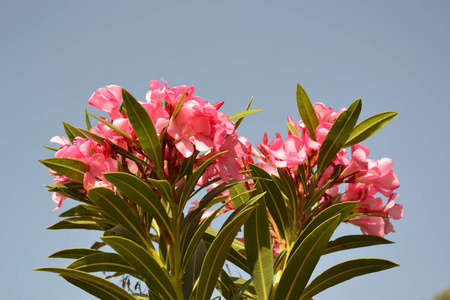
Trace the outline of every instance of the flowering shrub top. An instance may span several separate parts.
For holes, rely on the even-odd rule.
[[[302,87],[298,85],[297,100],[302,121],[296,122],[288,116],[286,138],[279,133],[271,142],[264,133],[263,142],[254,147],[247,138],[238,135],[236,129],[245,117],[260,111],[249,109],[231,116],[219,111],[224,102],[210,103],[195,94],[194,87],[182,86],[169,88],[168,83],[152,80],[144,102],[139,102],[123,88],[113,85],[98,89],[88,101],[90,105],[108,114],[109,119],[86,113],[87,129],[76,128],[64,122],[68,137],[55,137],[50,140],[59,145],[54,158],[41,160],[54,176],[53,198],[59,210],[67,197],[84,202],[60,216],[69,218],[50,227],[55,229],[70,228],[94,229],[104,231],[103,243],[112,247],[130,270],[125,272],[145,282],[149,289],[149,299],[184,299],[189,296],[204,300],[216,286],[228,300],[221,268],[227,259],[251,275],[247,287],[252,286],[257,296],[266,299],[308,299],[328,286],[318,287],[323,278],[306,285],[313,268],[297,270],[296,265],[304,259],[315,261],[323,254],[348,248],[387,243],[382,237],[394,231],[391,220],[402,218],[403,207],[395,202],[398,194],[394,192],[400,185],[389,158],[371,159],[367,148],[360,143],[380,129],[397,114],[392,112],[378,114],[356,125],[362,102],[358,99],[347,109],[336,111],[320,103],[312,105]],[[340,222],[346,222],[360,227],[365,236],[351,236],[329,242],[334,230]],[[67,269],[43,268],[70,277],[73,281],[93,279],[72,265]],[[153,261],[155,270],[143,270],[141,264],[130,256],[130,248]],[[329,271],[341,281],[364,274],[354,271],[352,276],[336,271],[343,266],[353,271],[354,263],[346,262]],[[369,265],[366,273],[392,267],[396,264],[382,260],[357,262]],[[208,228],[214,218],[230,210],[234,211],[218,232]],[[191,260],[194,255],[205,255],[205,261],[200,263],[201,271],[196,273]],[[243,295],[252,293],[236,282],[230,288]],[[303,279],[293,280],[287,273],[301,272]],[[202,199],[194,199],[201,188],[208,191]],[[85,290],[96,296],[104,294],[98,288]],[[244,224],[244,238],[235,239],[236,234]],[[124,273],[111,266],[101,270]],[[75,255],[81,261],[96,253],[86,255]],[[168,279],[157,284],[151,281],[161,277]],[[190,199],[193,205],[186,214],[185,208]],[[93,128],[89,116],[99,121]],[[220,260],[216,260],[214,251],[219,251]],[[316,253],[305,258],[302,253]],[[195,280],[188,284],[186,276]],[[88,272],[99,271],[91,267]],[[114,288],[122,297],[124,293]],[[67,255],[58,253],[55,257]]]

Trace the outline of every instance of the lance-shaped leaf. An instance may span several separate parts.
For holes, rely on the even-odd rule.
[[[110,128],[114,131],[121,135],[127,140],[130,142],[135,142],[133,138],[129,135],[111,123],[107,120],[103,119],[88,112],[85,112],[105,125]]]
[[[154,125],[150,117],[144,107],[126,90],[122,88],[123,102],[130,122],[139,140],[140,144],[148,156],[155,166],[155,169],[160,178],[162,178],[162,159],[160,142]]]
[[[104,174],[105,178],[115,186],[129,198],[138,205],[161,225],[167,232],[171,233],[172,231],[169,217],[164,207],[154,192],[145,182],[133,175],[121,172],[110,173]]]
[[[323,253],[324,255],[338,251],[357,248],[385,244],[389,244],[394,243],[383,238],[377,236],[367,235],[350,235],[346,236],[340,237],[335,240],[329,242],[326,248]]]
[[[273,180],[279,187],[283,192],[285,194],[289,201],[289,208],[291,212],[298,212],[297,211],[298,207],[299,199],[297,195],[297,190],[298,188],[294,183],[291,177],[285,173],[283,169],[278,169],[279,178],[273,175],[271,175],[271,176]],[[295,218],[295,213],[293,213],[293,214]]]
[[[258,297],[258,299],[265,300],[269,298],[273,282],[273,255],[271,243],[271,237],[269,229],[269,222],[266,207],[263,199],[261,199],[259,203],[260,203],[250,216],[244,226],[244,238],[247,261]]]
[[[148,178],[148,179],[153,186],[154,186],[156,190],[160,192],[163,197],[167,202],[173,204],[171,205],[176,205],[173,198],[174,198],[172,192],[172,188],[170,184],[167,180],[160,180]]]
[[[263,179],[257,181],[261,187],[263,191],[267,192],[265,197],[265,201],[271,215],[277,226],[279,231],[283,237],[287,240],[290,238],[287,235],[289,231],[289,225],[288,216],[284,199],[277,185],[272,180],[271,176],[263,169],[255,165],[251,165],[251,173],[253,177],[261,178]]]
[[[189,237],[187,238],[183,237],[183,241],[186,246],[182,248],[183,256],[183,269],[185,269],[190,262],[192,256],[194,252],[198,250],[198,244],[200,243],[203,236],[205,232],[208,228],[219,212],[226,206],[227,202],[215,210],[208,218],[201,222],[199,226],[197,222],[191,222],[191,224],[195,225],[194,232],[190,232],[191,230],[186,231],[185,235]],[[198,223],[200,220],[201,216],[199,213],[198,218],[199,218]]]
[[[300,115],[303,122],[304,123],[310,137],[314,140],[316,140],[315,131],[319,124],[319,120],[317,116],[314,108],[307,94],[301,85],[297,83],[297,104]]]
[[[77,137],[87,137],[82,133],[76,128],[68,123],[64,121],[63,120],[63,125],[68,138],[72,143],[76,136]]]
[[[149,164],[132,153],[98,135],[81,128],[76,128],[92,140],[95,141],[100,144],[108,143],[117,153],[139,164],[152,168]]]
[[[226,272],[223,268],[218,278],[218,280],[216,284],[216,288],[218,291],[225,299],[230,300],[233,296],[239,290],[232,279]]]
[[[102,218],[84,217],[72,217],[74,218],[69,218],[58,222],[46,228],[47,229],[78,229],[95,230],[99,230],[103,231],[105,228],[105,226],[112,228],[116,225]]]
[[[233,114],[229,116],[229,120],[232,121],[233,121],[245,118],[247,116],[252,115],[265,110],[266,109],[250,109],[246,110]]]
[[[317,169],[317,173],[320,175],[325,169],[329,163],[343,147],[347,141],[351,131],[354,127],[358,119],[359,115],[361,111],[362,105],[361,99],[358,99],[350,105],[348,109],[341,113],[334,123],[330,129],[323,142],[319,153]]]
[[[86,108],[84,111],[85,115],[85,119],[86,127],[88,131],[92,128],[92,124],[91,124],[87,110]]]
[[[327,220],[320,225],[309,234],[291,256],[291,258],[287,263],[276,290],[276,293],[274,299],[298,300],[304,289],[327,244],[339,223],[339,214]]]
[[[358,206],[358,202],[345,202],[341,203],[337,203],[327,208],[318,214],[305,228],[301,233],[293,247],[291,253],[295,251],[301,244],[306,237],[321,224],[334,216],[339,215],[339,222],[343,222],[341,221]],[[290,259],[290,257],[287,258]]]
[[[305,300],[314,296],[328,288],[341,283],[352,278],[363,275],[388,269],[399,266],[399,265],[388,260],[375,258],[363,258],[361,259],[356,259],[343,262],[332,267],[326,270],[314,279],[306,288],[300,299]]]
[[[237,130],[237,129],[240,125],[244,119],[244,117],[243,117],[239,119],[238,119],[236,123],[235,124],[235,130]],[[246,110],[249,110],[251,106],[253,100],[253,96],[252,96],[249,101],[247,105]]]
[[[47,159],[43,159],[37,160],[47,167],[61,175],[63,175],[77,182],[83,183],[84,175],[89,169],[89,166],[82,162],[78,160],[69,158],[49,158]]]
[[[65,279],[71,283],[75,285],[94,296],[100,299],[123,300],[135,300],[133,296],[132,296],[123,289],[107,280],[103,278],[82,271],[70,269],[46,267],[47,268],[40,268],[35,271],[43,271],[56,273],[60,275]]]
[[[255,202],[260,198],[256,198],[254,201],[250,200],[238,209],[228,218],[209,248],[206,254],[199,277],[196,292],[196,300],[205,300],[210,299],[217,280],[232,244],[237,233],[248,218],[255,208]]]
[[[116,195],[113,191],[107,188],[101,187],[89,189],[88,195],[91,200],[101,208],[121,225],[140,239],[142,243],[148,243],[146,235],[137,216],[120,196]]]
[[[399,112],[383,112],[370,117],[366,119],[357,125],[353,128],[347,141],[344,146],[344,148],[348,147],[361,142],[367,139],[378,131],[382,128],[394,118]]]
[[[249,191],[241,184],[236,184],[229,188],[228,191],[230,195],[230,196],[233,200],[232,201],[235,208],[238,208],[250,199]]]
[[[245,293],[247,289],[251,284],[253,280],[251,277],[250,279],[245,282],[245,283],[241,285],[240,289],[236,292],[230,300],[237,300],[241,299],[243,294]]]
[[[289,132],[293,135],[300,137],[301,137],[301,136],[297,129],[289,122],[286,123],[286,124],[288,132]]]
[[[201,267],[207,250],[204,242],[200,241],[197,245],[192,257],[189,262],[184,272],[182,285],[183,289],[183,293],[185,297],[185,299],[189,299],[190,296],[193,291],[196,282],[200,274]]]
[[[141,279],[139,273],[137,273],[135,269],[129,266],[127,262],[118,254],[114,253],[101,252],[97,251],[97,253],[82,257],[71,263],[67,268],[74,269],[86,272],[117,272],[131,275],[136,278]]]
[[[190,195],[194,189],[200,178],[207,167],[214,162],[217,157],[227,152],[225,151],[216,154],[205,161],[202,164],[195,168],[194,172],[192,174],[187,180],[183,188],[180,199],[179,200],[179,210],[180,208],[179,214],[183,211],[186,204],[188,200]]]
[[[155,250],[148,251],[137,244],[127,239],[120,237],[112,237],[102,237],[101,239],[112,248],[140,274],[149,288],[158,293],[165,299],[176,299],[176,294],[169,277],[167,270],[163,268],[162,264]]]
[[[78,259],[85,256],[90,255],[97,253],[101,253],[101,251],[95,249],[85,248],[69,248],[71,249],[66,249],[58,251],[48,256],[50,258],[63,258],[74,259]]]
[[[228,254],[227,260],[229,261],[247,273],[250,274],[250,270],[248,268],[246,258],[236,250],[233,248],[236,247],[236,241],[237,240],[233,241],[232,246]],[[217,236],[218,232],[216,228],[208,227],[203,237],[205,244],[209,247]]]

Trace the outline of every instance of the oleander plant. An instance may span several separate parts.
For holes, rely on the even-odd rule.
[[[322,103],[312,104],[303,88],[297,84],[297,104],[301,121],[288,117],[285,135],[278,133],[272,141],[265,133],[262,142],[254,146],[236,131],[246,117],[258,113],[262,109],[250,109],[251,99],[244,111],[229,116],[219,110],[224,102],[211,103],[194,94],[194,86],[169,87],[167,82],[152,80],[144,101],[139,101],[124,88],[113,85],[98,89],[87,102],[110,116],[101,118],[85,110],[86,128],[77,128],[63,121],[66,137],[56,136],[51,139],[58,147],[45,147],[54,152],[55,157],[39,160],[48,168],[54,184],[48,188],[59,211],[68,197],[77,204],[60,214],[61,220],[47,229],[82,229],[99,231],[99,241],[92,241],[92,247],[60,250],[49,257],[73,260],[66,268],[47,267],[36,270],[56,273],[72,284],[100,299],[149,299],[198,300],[215,299],[308,300],[326,289],[355,277],[396,267],[396,263],[380,258],[355,258],[330,267],[315,277],[311,278],[317,264],[322,256],[349,249],[392,243],[383,237],[394,230],[391,221],[402,218],[403,206],[396,203],[398,195],[395,191],[400,185],[389,158],[369,159],[369,149],[361,144],[394,118],[398,112],[383,112],[358,122],[362,106],[360,98],[338,112]],[[332,234],[342,222],[360,227],[362,234],[336,237]],[[90,124],[93,119],[97,122],[95,127]]]

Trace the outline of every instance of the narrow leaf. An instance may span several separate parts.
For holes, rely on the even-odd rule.
[[[101,251],[95,249],[85,248],[72,248],[70,249],[66,249],[58,251],[48,256],[50,258],[61,258],[78,259],[85,256],[97,253],[100,253]]]
[[[330,129],[323,142],[319,153],[317,169],[317,174],[321,175],[329,163],[343,147],[347,141],[351,131],[354,127],[361,111],[362,105],[361,99],[357,99],[356,101],[351,104],[347,110],[341,113],[334,123]]]
[[[43,271],[56,273],[64,277],[63,278],[82,289],[100,299],[135,300],[133,296],[132,296],[123,289],[105,279],[82,271],[70,269],[46,267],[47,268],[34,269],[37,271]]]
[[[237,211],[236,209],[237,214],[228,218],[233,218],[221,229],[209,248],[204,259],[198,282],[196,298],[198,300],[205,300],[210,299],[215,286],[215,284],[225,261],[234,239],[237,233],[255,208],[254,202],[249,201],[250,204],[241,206]]]
[[[291,256],[291,258],[287,263],[278,286],[276,290],[275,299],[283,299],[290,300],[299,299],[305,287],[327,244],[339,223],[339,215],[337,215],[324,222],[309,234]]]
[[[44,159],[37,160],[47,167],[61,175],[67,176],[69,178],[73,180],[81,183],[83,182],[84,174],[89,170],[89,166],[82,162],[78,160],[69,158],[50,158]]]
[[[338,203],[331,206],[327,208],[318,214],[305,228],[301,233],[293,247],[291,251],[295,251],[300,245],[307,236],[324,222],[329,219],[339,214],[339,223],[350,213],[355,209],[359,202],[344,202],[342,203]]]
[[[344,146],[344,149],[348,147],[361,142],[367,139],[378,131],[382,128],[394,118],[399,112],[383,112],[370,117],[366,119],[354,127],[354,129],[350,132],[350,136]]]
[[[245,247],[248,265],[253,279],[253,283],[259,299],[264,300],[269,299],[270,292],[272,287],[273,279],[273,255],[271,243],[271,237],[269,227],[268,217],[265,204],[263,199],[261,199],[259,204],[250,216],[244,226],[244,235]]]
[[[229,118],[230,121],[234,121],[245,118],[247,116],[252,115],[265,110],[266,109],[249,109],[230,115]]]
[[[394,243],[383,238],[377,236],[367,235],[350,235],[346,236],[340,237],[335,240],[329,242],[326,248],[323,253],[324,255],[338,251],[357,248],[385,244],[389,244]]]
[[[244,119],[245,118],[240,118],[235,124],[235,130],[237,130],[240,125]],[[249,110],[251,106],[253,100],[253,96],[252,96],[249,101],[247,105],[246,110]]]
[[[122,89],[123,98],[123,102],[125,106],[128,117],[143,149],[144,149],[148,156],[155,166],[155,170],[161,179],[163,177],[161,149],[159,138],[153,122],[145,109],[126,89]]]
[[[300,299],[308,299],[314,296],[328,288],[341,283],[352,278],[363,275],[389,269],[400,265],[385,259],[369,258],[363,258],[361,259],[355,259],[340,263],[326,270],[314,279],[306,288]]]
[[[166,299],[176,299],[176,295],[169,277],[167,270],[162,267],[162,264],[157,254],[154,250],[147,250],[135,243],[122,237],[102,237],[102,240],[112,248],[130,264],[144,279],[149,288],[157,292]]]
[[[310,137],[314,140],[316,140],[315,131],[316,127],[320,124],[314,108],[307,94],[301,85],[297,83],[297,104],[300,115],[303,122],[308,132]]]
[[[120,224],[125,228],[135,235],[140,238],[141,242],[148,245],[147,237],[145,232],[141,226],[141,224],[137,216],[120,196],[116,195],[113,191],[107,188],[101,187],[89,189],[88,195],[91,200],[100,207],[108,214],[112,217]]]
[[[105,178],[115,186],[129,198],[138,205],[161,225],[167,232],[171,233],[172,231],[169,218],[164,207],[154,192],[145,182],[133,175],[121,172],[116,172],[114,173],[110,173],[104,174]]]
[[[204,242],[200,241],[197,246],[193,254],[192,259],[190,259],[189,263],[184,273],[183,278],[183,282],[182,286],[185,299],[189,298],[192,292],[196,282],[200,274],[201,267],[207,250]]]
[[[46,228],[47,229],[78,229],[95,230],[99,230],[103,231],[104,227],[99,225],[103,222],[106,222],[106,220],[98,218],[99,219],[88,217],[75,217],[73,218],[69,218],[58,222]],[[111,224],[111,227],[115,226]]]
[[[251,165],[251,172],[252,176],[264,179],[262,180],[257,180],[263,191],[267,192],[265,199],[266,205],[280,232],[283,237],[288,241],[287,235],[289,231],[288,218],[286,207],[283,197],[278,187],[272,180],[271,176],[263,169],[255,165]]]
[[[76,136],[77,137],[82,137],[84,138],[87,137],[76,128],[68,123],[64,121],[62,121],[66,133],[68,137],[72,143]]]

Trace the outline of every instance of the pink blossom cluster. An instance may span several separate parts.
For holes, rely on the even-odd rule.
[[[149,82],[150,87],[145,96],[145,102],[139,102],[149,115],[161,140],[164,149],[165,175],[170,182],[175,179],[184,160],[196,154],[195,167],[215,155],[222,152],[207,169],[200,181],[201,185],[214,178],[220,176],[222,181],[228,181],[231,176],[237,179],[243,179],[244,175],[240,173],[243,167],[241,159],[246,154],[246,146],[240,140],[235,131],[235,125],[225,113],[218,111],[224,101],[212,104],[194,95],[195,87],[185,85],[169,88],[168,83],[163,80],[164,86],[159,81],[153,80]],[[88,138],[75,137],[72,145],[66,137],[54,137],[51,141],[59,144],[61,148],[57,151],[55,157],[64,157],[80,160],[89,166],[89,171],[85,173],[83,184],[85,191],[93,187],[102,186],[113,188],[104,177],[102,173],[117,171],[117,161],[122,162],[122,167],[128,168],[130,172],[136,173],[139,167],[142,175],[150,171],[142,166],[137,166],[136,163],[122,157],[111,148],[109,143],[116,145],[145,160],[147,155],[132,141],[137,138],[125,111],[121,109],[122,97],[122,87],[114,85],[110,85],[93,93],[88,102],[92,106],[107,113],[111,119],[103,119],[123,132],[121,133],[100,121],[96,127],[90,129],[91,132],[105,139],[107,142],[100,144]],[[55,192],[52,197],[60,209],[65,197]],[[67,177],[59,175],[53,172],[56,176],[54,182],[59,183],[71,181]],[[163,130],[166,134],[162,135]]]
[[[346,156],[346,149],[341,149],[324,171],[319,180],[316,190],[326,183],[337,167],[341,166],[341,173],[330,186],[320,201],[322,203],[337,197],[339,201],[359,201],[356,213],[349,223],[359,226],[363,233],[383,237],[388,233],[394,231],[390,218],[397,220],[403,216],[403,205],[396,204],[395,200],[399,195],[393,192],[400,186],[399,182],[392,168],[392,160],[388,158],[383,158],[379,160],[368,159],[369,150],[361,144],[357,144],[351,147],[351,159]],[[321,103],[315,103],[314,107],[319,120],[319,124],[315,131],[316,140],[311,138],[302,121],[295,123],[290,117],[287,122],[292,125],[297,132],[289,132],[285,140],[277,132],[275,140],[269,142],[266,134],[264,135],[263,142],[257,145],[261,153],[258,156],[258,165],[271,174],[279,175],[277,170],[281,169],[290,175],[299,188],[299,193],[304,193],[304,188],[296,174],[298,167],[302,165],[307,174],[308,183],[311,183],[313,171],[317,163],[318,155],[322,144],[336,118],[346,109],[342,109],[337,112]],[[339,191],[340,186],[346,186],[345,191]],[[387,202],[383,201],[382,196],[387,197]]]

